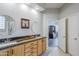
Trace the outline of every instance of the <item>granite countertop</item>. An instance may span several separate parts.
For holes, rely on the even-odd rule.
[[[1,43],[0,46],[0,50],[6,49],[10,47],[12,47],[25,43],[35,40],[43,38],[47,38],[45,37],[40,36],[38,37],[33,38],[29,39],[26,39],[24,38],[12,41],[4,43]]]

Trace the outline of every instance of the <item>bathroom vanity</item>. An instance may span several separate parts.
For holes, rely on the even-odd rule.
[[[20,37],[22,36],[18,37],[8,38],[0,39],[0,56],[38,56],[43,54],[46,50],[46,37],[44,37],[37,35],[31,35],[27,36],[24,36]],[[7,15],[4,15],[0,16],[2,21],[0,22],[4,22],[0,25],[2,25],[2,28],[0,29],[3,33],[4,31],[5,36],[8,36],[6,37],[11,36],[12,36],[12,35],[15,31],[15,22],[13,18],[13,17]],[[39,31],[36,32],[36,27],[39,28],[35,25],[39,25],[38,24],[37,22],[34,22],[34,24],[32,23],[31,29],[33,33],[36,33]],[[22,24],[22,29],[25,29],[27,27],[23,27],[23,22]],[[22,22],[25,20],[26,21],[26,19],[25,19],[23,17]],[[27,28],[29,28],[28,26]],[[3,35],[2,33],[1,35]],[[4,25],[6,26],[3,26]]]
[[[0,44],[0,56],[39,56],[43,54],[46,50],[46,37],[42,37],[41,36],[37,37],[32,37],[28,38],[26,37],[16,38],[16,39],[11,41],[7,43],[4,43]]]

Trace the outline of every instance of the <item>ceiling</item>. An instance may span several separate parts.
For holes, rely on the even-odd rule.
[[[49,9],[51,9],[54,8],[52,9],[56,8],[60,8],[65,4],[63,3],[24,3],[34,9],[39,11],[43,11]]]
[[[63,3],[38,3],[38,5],[46,9],[51,8],[60,8],[65,4]]]
[[[39,5],[35,3],[24,3],[27,5],[36,10],[41,11],[46,10],[44,8]]]

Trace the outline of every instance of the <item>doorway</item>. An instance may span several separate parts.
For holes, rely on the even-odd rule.
[[[59,39],[59,48],[65,52],[67,53],[68,51],[68,19],[66,18],[62,18],[64,19],[59,20],[59,37],[58,35]]]
[[[58,47],[58,23],[55,21],[53,21],[53,22],[49,24],[48,29],[48,47]]]

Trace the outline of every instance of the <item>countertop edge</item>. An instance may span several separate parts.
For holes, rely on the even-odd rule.
[[[24,41],[26,42],[17,42],[17,44],[15,44],[7,46],[0,48],[0,51],[3,50],[14,47],[22,44],[27,43],[33,41],[34,41],[45,38],[47,37],[36,37],[38,38],[33,38],[26,40]]]

